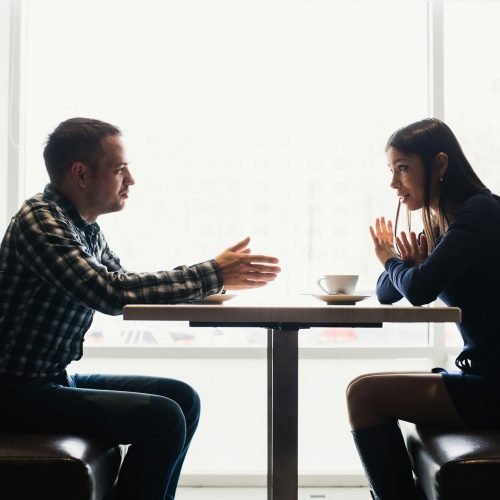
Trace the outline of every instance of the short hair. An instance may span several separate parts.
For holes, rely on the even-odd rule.
[[[105,137],[121,135],[120,129],[114,125],[95,119],[77,117],[61,122],[48,137],[43,153],[45,164],[51,183],[57,185],[62,182],[71,165],[76,162],[82,162],[93,168],[97,167],[99,157],[102,153],[101,142]]]

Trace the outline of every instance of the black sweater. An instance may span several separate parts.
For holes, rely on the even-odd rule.
[[[458,326],[464,342],[464,350],[457,359],[457,366],[466,372],[487,375],[500,375],[500,202],[492,196],[489,190],[485,189],[467,200],[452,221],[448,229],[427,259],[419,267],[412,267],[404,264],[401,259],[393,258],[386,262],[384,271],[377,281],[377,297],[382,304],[391,304],[399,300],[404,296],[413,305],[427,304],[439,297],[446,305],[462,308],[462,321]]]

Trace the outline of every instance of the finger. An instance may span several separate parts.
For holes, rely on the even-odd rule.
[[[396,237],[396,245],[400,255],[401,259],[405,260],[407,256],[407,252],[406,251],[403,243],[399,237]]]
[[[381,217],[380,220],[380,231],[385,241],[386,239],[387,233],[387,229],[386,224],[385,217]]]
[[[250,263],[261,262],[265,262],[275,264],[279,263],[279,259],[274,257],[262,255],[252,255],[248,254],[250,255],[242,255],[241,257],[241,261],[247,264]]]
[[[381,234],[383,238],[383,241],[392,245],[394,244],[394,240],[392,232],[392,224],[393,223],[389,224],[390,221],[386,221],[385,217],[381,217]]]
[[[253,272],[268,273],[279,273],[282,269],[278,266],[268,266],[260,264],[250,263],[248,265],[249,270]]]
[[[428,254],[428,241],[426,236],[424,235],[426,234],[421,234],[419,240],[419,250],[421,255],[427,256]]]
[[[383,237],[382,232],[381,219],[379,218],[377,218],[375,224],[375,231],[380,242],[382,241]]]
[[[250,237],[249,236],[247,237],[236,244],[228,248],[228,250],[235,252],[240,252],[248,245],[250,241]]]
[[[241,286],[245,287],[249,284],[256,283],[261,283],[265,284],[274,281],[278,275],[267,274],[247,273],[239,276],[239,278],[228,285],[229,286]]]
[[[373,227],[371,225],[370,228],[369,228],[371,236],[376,246],[377,244],[377,247],[380,243],[376,233]]]
[[[416,234],[413,230],[410,234],[410,237],[412,249],[413,251],[418,252],[419,250],[419,246]]]
[[[240,290],[256,288],[262,287],[267,285],[269,283],[260,281],[245,280],[243,283],[236,285],[230,285],[226,287],[227,289],[232,290]]]
[[[390,226],[392,229],[392,224],[390,221],[386,221],[385,217],[381,217],[381,225],[385,235],[386,234],[391,234],[391,231]]]
[[[401,232],[401,241],[404,246],[407,253],[411,253],[411,246],[407,237],[406,232]]]
[[[393,244],[394,240],[394,235],[392,222],[390,219],[387,224],[388,238],[391,244]]]
[[[380,219],[380,223],[382,231],[385,233],[387,232],[387,228],[386,221],[384,216],[383,215]]]
[[[249,271],[242,276],[245,279],[250,279],[256,281],[270,281],[276,279],[278,274],[277,273],[267,272],[265,273]]]

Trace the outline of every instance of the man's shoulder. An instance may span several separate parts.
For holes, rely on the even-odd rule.
[[[22,205],[17,213],[14,217],[14,220],[19,223],[31,222],[35,219],[40,221],[44,220],[45,221],[53,219],[54,221],[64,219],[65,215],[57,203],[52,200],[46,198],[43,193],[39,193],[27,199]]]
[[[50,211],[51,212],[64,213],[63,207],[61,205],[58,200],[53,198],[45,193],[38,193],[29,198],[25,200],[19,212],[26,212],[40,210]]]

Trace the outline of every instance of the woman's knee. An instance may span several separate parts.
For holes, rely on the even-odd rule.
[[[365,373],[357,376],[349,382],[346,388],[346,397],[348,397],[351,387],[357,383],[360,380],[366,377],[370,377],[376,374],[374,373]]]
[[[346,397],[349,410],[350,409],[369,399],[373,388],[374,374],[366,374],[357,377],[350,382],[347,387],[346,392]]]
[[[377,389],[377,377],[373,373],[355,378],[348,386],[346,392],[346,396],[349,418],[352,427],[356,428],[360,426],[360,422],[364,423],[367,418],[371,419],[370,415],[376,414]]]
[[[399,371],[386,371],[384,372],[375,372],[365,373],[355,377],[355,378],[350,381],[347,387],[346,392],[349,391],[350,386],[355,383],[359,380],[364,378],[366,377],[370,377],[386,375],[412,374],[424,374],[429,372],[417,371],[413,372]]]

